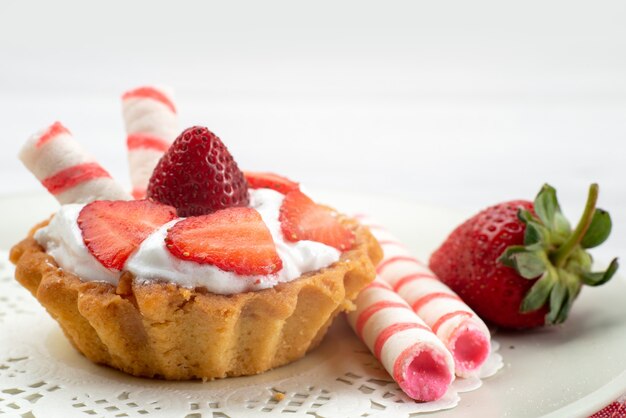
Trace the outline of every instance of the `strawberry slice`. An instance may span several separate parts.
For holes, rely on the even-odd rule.
[[[270,232],[259,214],[255,209],[244,207],[234,207],[215,212],[211,214],[189,218],[177,223],[169,230],[165,241],[168,249],[174,256],[180,259],[194,261],[201,264],[208,264],[213,265],[223,270],[243,275],[265,275],[275,273],[282,269],[282,261],[278,255]]]
[[[104,266],[110,269],[121,270],[129,256],[149,235],[161,226],[176,218],[176,212],[173,207],[146,200],[137,200],[133,201],[95,201],[85,206],[79,214],[77,222],[82,233],[83,241],[92,255]]]
[[[299,189],[299,184],[277,174],[266,172],[244,172],[244,175],[249,187],[253,189],[262,188],[267,188],[272,189],[286,195],[291,191]]]
[[[279,217],[283,234],[288,241],[296,242],[302,240],[310,240],[320,242],[333,247],[341,251],[347,250],[353,245],[354,239],[353,233],[342,225],[337,219],[334,212],[313,202],[310,198],[298,190],[287,193],[282,204]]]

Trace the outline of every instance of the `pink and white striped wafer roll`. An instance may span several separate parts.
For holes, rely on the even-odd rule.
[[[432,401],[440,398],[445,394],[454,378],[454,361],[450,353],[426,324],[414,313],[410,307],[388,284],[378,278],[360,293],[356,301],[356,310],[348,313],[348,321],[356,333],[407,395],[418,401]]]
[[[128,91],[122,96],[123,114],[127,135],[127,146],[131,181],[133,188],[133,196],[138,199],[145,197],[146,188],[155,166],[179,133],[177,112],[170,95],[165,92],[163,88],[158,88],[150,86],[145,86]]]
[[[377,268],[378,275],[393,288],[433,330],[454,356],[455,362],[455,371],[458,376],[465,377],[475,375],[488,357],[490,350],[490,334],[487,326],[459,296],[446,285],[440,281],[428,267],[411,255],[409,250],[384,228],[371,222],[367,217],[359,216],[360,221],[366,225],[372,225],[371,230],[383,248],[385,256]]]
[[[61,204],[76,203],[85,203],[97,200],[126,200],[132,197],[95,161],[93,157],[86,152],[61,123],[56,122],[49,127],[32,136],[24,145],[19,153],[19,157],[24,164],[42,184]]]

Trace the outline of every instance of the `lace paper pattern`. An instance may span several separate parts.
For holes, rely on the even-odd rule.
[[[32,296],[14,280],[12,267],[5,252],[0,252],[0,416],[12,417],[128,417],[167,418],[174,416],[193,418],[257,416],[280,416],[294,418],[329,417],[406,417],[421,413],[453,408],[462,400],[459,393],[477,389],[482,383],[480,379],[457,379],[446,395],[436,402],[417,403],[407,397],[367,349],[353,334],[342,317],[336,321],[321,346],[299,361],[257,376],[223,379],[210,382],[169,382],[160,380],[136,378],[106,367],[93,364],[78,353],[65,338],[58,326]],[[480,373],[482,378],[495,374],[502,365],[502,357],[497,353],[498,345],[494,340],[494,351]]]

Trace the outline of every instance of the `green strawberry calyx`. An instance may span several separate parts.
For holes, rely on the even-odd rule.
[[[606,270],[602,272],[591,272],[593,260],[587,249],[597,247],[607,239],[611,232],[612,224],[609,213],[596,207],[599,189],[597,184],[591,185],[583,214],[574,231],[562,213],[556,195],[556,190],[546,183],[534,200],[534,213],[524,209],[519,209],[518,218],[525,224],[524,245],[509,246],[497,261],[514,269],[520,276],[529,280],[538,279],[525,296],[520,307],[520,313],[535,311],[548,303],[549,311],[546,317],[546,324],[557,324],[565,321],[573,303],[580,291],[583,284],[591,286],[599,286],[610,280],[618,269],[618,258],[613,259]]]

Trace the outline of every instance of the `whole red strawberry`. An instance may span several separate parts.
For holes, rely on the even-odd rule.
[[[203,215],[225,208],[248,205],[249,200],[247,184],[243,174],[227,149],[219,138],[205,127],[194,126],[182,132],[156,166],[148,185],[147,197],[176,208],[178,215],[183,217]]]
[[[594,184],[590,188],[587,204],[580,222],[573,231],[560,210],[555,189],[548,185],[544,186],[533,202],[520,200],[503,203],[485,209],[458,227],[431,257],[430,267],[436,275],[462,297],[482,318],[502,327],[520,329],[564,322],[583,284],[594,286],[603,284],[613,276],[619,264],[615,258],[606,271],[597,273],[591,272],[592,259],[586,249],[598,246],[607,239],[611,229],[611,220],[608,212],[595,208],[599,186]]]

